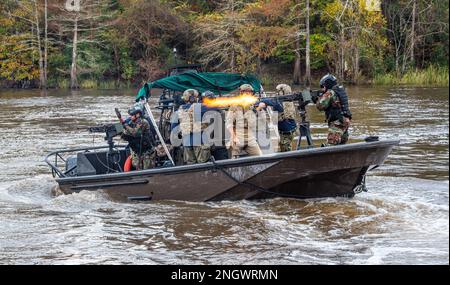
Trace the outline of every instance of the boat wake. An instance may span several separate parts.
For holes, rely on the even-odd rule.
[[[447,264],[449,249],[448,245],[449,231],[448,181],[435,181],[412,178],[402,178],[375,176],[367,177],[369,192],[360,194],[353,198],[331,198],[300,200],[279,198],[259,201],[229,201],[201,203],[168,201],[117,203],[108,199],[104,193],[84,191],[75,194],[52,197],[51,190],[55,185],[51,177],[44,175],[6,184],[0,184],[0,213],[2,220],[0,227],[3,236],[1,250],[5,253],[0,259],[0,263],[79,264],[172,264],[176,263],[199,264],[274,264]],[[23,244],[34,244],[28,249],[23,249]]]
[[[57,208],[63,212],[69,212],[75,210],[79,210],[92,209],[99,205],[103,205],[106,203],[110,202],[107,196],[101,191],[90,192],[88,191],[83,191],[69,195],[55,196],[53,191],[57,184],[54,180],[54,178],[48,175],[37,175],[37,176],[7,183],[0,184],[0,205],[13,205],[17,207],[23,206],[40,208],[44,207],[48,208],[50,207]]]
[[[53,187],[57,185],[52,177],[48,175],[37,175],[37,176],[16,181],[11,181],[0,183],[0,203],[12,203],[35,204],[41,204],[46,202],[51,199],[51,191]]]

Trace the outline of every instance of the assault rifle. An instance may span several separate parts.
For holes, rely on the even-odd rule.
[[[297,149],[301,149],[301,143],[302,137],[305,137],[309,148],[313,147],[313,141],[311,136],[310,127],[310,122],[306,118],[306,106],[311,103],[316,103],[318,99],[321,95],[321,91],[317,90],[304,90],[304,91],[296,93],[286,95],[282,95],[271,97],[263,97],[260,99],[271,99],[278,102],[297,102],[298,104],[297,108],[298,108],[300,114],[301,120],[299,128],[300,134],[298,140]]]
[[[115,111],[116,115],[118,118],[121,124],[123,125],[125,121],[122,117],[122,116],[118,108],[115,108]]]
[[[119,124],[107,124],[89,127],[88,130],[89,132],[94,133],[105,133],[106,135],[105,140],[108,140],[109,138],[113,139],[112,138],[122,133],[123,131],[123,127],[121,123]]]
[[[321,91],[317,90],[303,90],[305,91],[284,95],[282,95],[270,97],[261,97],[261,99],[271,99],[280,102],[298,102],[298,105],[299,109],[304,109],[308,104],[317,102],[317,101],[321,94]]]

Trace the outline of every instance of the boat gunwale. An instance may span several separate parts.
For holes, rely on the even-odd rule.
[[[319,154],[336,153],[345,152],[351,150],[357,150],[361,149],[385,147],[391,146],[393,147],[399,144],[400,140],[389,139],[387,140],[372,142],[361,142],[344,145],[296,150],[288,152],[265,154],[261,156],[246,157],[234,159],[229,159],[223,160],[192,165],[186,165],[171,167],[136,171],[94,175],[71,177],[64,177],[55,179],[57,183],[85,182],[95,180],[118,178],[125,178],[140,177],[146,175],[171,175],[179,173],[203,170],[204,169],[211,169],[218,166],[224,167],[237,167],[252,164],[274,162],[281,159],[308,156]],[[53,151],[49,156],[56,153],[64,151],[71,151],[71,149]]]

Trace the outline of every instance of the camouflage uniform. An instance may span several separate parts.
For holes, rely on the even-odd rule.
[[[133,167],[137,170],[141,170],[153,168],[155,167],[155,163],[154,165],[156,154],[155,156],[155,152],[150,150],[145,152],[140,156],[135,152],[131,149],[131,155],[132,163]]]
[[[280,139],[279,144],[280,152],[284,152],[291,151],[292,149],[292,144],[294,140],[295,136],[295,132],[286,133],[280,132]]]
[[[334,145],[345,144],[348,140],[349,136],[348,131],[350,124],[350,119],[342,115],[341,108],[341,104],[338,97],[333,90],[327,90],[319,99],[316,104],[317,108],[321,111],[325,111],[327,115],[327,121],[329,126],[327,140],[327,144],[324,144],[325,146],[330,145]]]
[[[257,142],[254,130],[256,130],[256,115],[251,109],[245,108],[241,106],[231,106],[227,112],[225,125],[228,130],[233,129],[239,141],[239,144],[235,144],[232,140],[228,146],[231,152],[232,158],[237,158],[242,151],[246,152],[251,156],[259,156],[263,154]]]
[[[297,126],[295,122],[297,112],[295,107],[294,102],[282,102],[283,110],[279,117],[280,122],[279,123],[279,128],[280,140],[279,144],[280,152],[286,152],[292,150],[292,144],[294,140],[295,136],[295,131]],[[292,90],[290,86],[286,84],[281,84],[277,86],[278,95],[284,95],[291,94]],[[293,126],[290,132],[284,132],[281,130],[287,127],[280,126],[284,123],[286,123]]]
[[[286,84],[280,84],[276,86],[277,94],[279,95],[283,95],[281,96],[286,95],[292,93],[292,90],[290,86]]]
[[[197,163],[204,163],[209,161],[211,157],[211,149],[209,146],[205,146],[201,145],[203,146],[185,146],[184,149],[183,158],[185,162],[185,164],[189,165]]]
[[[167,165],[168,161],[168,157],[166,152],[162,144],[160,144],[155,147],[155,159],[154,159],[156,168],[157,167],[163,167]],[[169,152],[169,153],[173,151],[173,149],[172,145],[168,144],[166,145]]]
[[[275,100],[266,99],[260,100],[267,105],[272,107],[274,111],[278,112],[278,120],[279,142],[279,151],[283,152],[292,151],[292,144],[294,140],[297,127],[296,121],[296,117],[297,111],[294,102],[279,102]],[[278,97],[279,96],[287,95],[292,93],[292,90],[290,86],[286,84],[279,84],[276,88]]]
[[[257,122],[256,114],[250,107],[236,106],[231,106],[226,114],[225,125],[226,129],[234,133],[239,141],[237,145],[233,140],[227,145],[231,153],[231,158],[237,158],[243,150],[251,156],[259,156],[263,154],[257,142],[255,134]],[[253,87],[249,84],[242,84],[239,88],[241,94],[246,93],[254,93]]]
[[[282,106],[284,111],[279,115],[279,121],[278,126],[280,138],[279,146],[280,152],[284,152],[291,151],[293,142],[295,137],[295,133],[297,126],[295,119],[296,110],[295,109],[294,102],[283,102]]]
[[[204,163],[209,161],[211,156],[211,147],[208,145],[193,145],[193,140],[194,134],[200,133],[201,137],[201,131],[204,127],[201,123],[194,120],[194,110],[202,110],[195,107],[197,106],[201,108],[200,103],[195,103],[191,102],[192,104],[187,103],[187,104],[181,106],[178,112],[179,119],[180,123],[180,127],[183,138],[183,158],[184,164],[189,165],[199,163]],[[192,99],[192,95],[196,100],[190,100],[195,102],[198,98],[198,91],[193,89],[189,89],[184,92],[183,97],[183,101],[188,102],[190,97]]]
[[[149,169],[154,167],[154,162],[156,154],[150,140],[150,126],[148,122],[144,118],[138,117],[136,121],[130,124],[124,126],[123,136],[130,142],[132,161],[133,167],[137,170]]]

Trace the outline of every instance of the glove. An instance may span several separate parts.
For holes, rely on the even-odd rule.
[[[352,114],[350,112],[346,112],[342,115],[345,117],[351,120],[352,120]]]
[[[312,94],[311,97],[312,102],[315,104],[316,104],[319,99],[319,97],[323,94]]]

